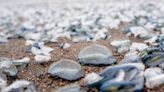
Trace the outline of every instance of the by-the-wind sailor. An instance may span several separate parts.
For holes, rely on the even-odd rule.
[[[141,60],[139,56],[137,55],[127,55],[129,56],[125,56],[120,62],[121,64],[124,63],[141,63]]]
[[[105,77],[111,76],[113,72],[114,73],[115,71],[117,71],[121,69],[125,71],[130,71],[134,69],[134,70],[137,69],[137,71],[143,71],[145,68],[144,64],[141,63],[127,63],[127,64],[119,64],[119,65],[115,65],[115,66],[109,66],[106,68],[100,73],[100,75]],[[133,71],[132,73],[134,73]],[[128,73],[128,72],[127,73]],[[130,72],[129,72],[130,73]]]
[[[3,43],[7,43],[8,41],[9,40],[1,37],[0,38],[0,44]]]
[[[135,87],[135,83],[128,81],[127,83],[126,81],[120,82],[111,82],[110,80],[106,82],[100,87],[100,92],[131,92],[131,90]]]
[[[113,66],[109,66],[103,70],[100,74],[100,76],[101,76],[105,79],[103,80],[107,80],[115,78],[115,77],[121,69],[122,70],[124,71],[126,76],[124,80],[128,81],[129,80],[133,79],[136,75],[137,74],[141,71],[142,71],[146,68],[145,67],[142,63],[128,63],[126,64],[121,64]]]
[[[142,39],[148,39],[152,37],[154,35],[152,33],[147,30],[143,27],[139,26],[132,26],[134,27],[130,27],[130,30],[132,34],[134,34],[135,37],[138,37]]]
[[[83,72],[80,64],[75,61],[66,59],[62,59],[58,61],[53,63],[54,64],[51,64],[48,70],[48,73],[52,76],[58,76],[64,79],[69,80],[76,80],[83,76]]]
[[[148,59],[145,61],[144,62],[146,65],[151,66],[155,66],[160,64],[163,63],[164,59],[164,52],[163,54],[158,53],[151,55],[149,55],[147,56],[151,58],[149,59]]]
[[[164,55],[163,51],[162,51],[158,48],[151,48],[147,49],[143,51],[140,52],[140,55],[142,59],[143,63],[144,63],[148,66],[156,66],[162,64],[164,60]]]
[[[31,82],[24,80],[18,80],[14,82],[3,90],[2,92],[16,92],[14,91],[19,92],[37,92],[34,86]]]
[[[3,90],[7,85],[7,78],[5,74],[1,73],[0,74],[0,92],[2,92],[2,88]]]
[[[54,92],[83,92],[80,90],[80,86],[78,85],[72,84],[74,85],[68,85],[61,88],[60,88],[56,91]]]
[[[10,60],[6,58],[0,57],[0,72],[2,72],[6,73],[10,76],[16,76],[16,75],[18,71],[16,67],[12,62],[11,60],[10,62]]]
[[[158,48],[162,51],[164,52],[164,35],[160,35],[156,41],[158,44]]]
[[[30,40],[28,39],[32,40],[36,40],[35,41],[41,40],[40,39],[42,35],[42,33],[38,33],[30,32],[28,33],[24,36],[26,40],[27,39]]]
[[[108,36],[104,33],[108,32],[108,30],[104,28],[105,29],[102,29],[96,33],[93,39],[93,41],[95,41],[99,39],[104,39]]]
[[[99,81],[103,79],[104,78],[100,76],[100,75],[93,72],[94,73],[91,73],[87,74],[85,78],[84,79],[84,85],[90,85]]]
[[[152,45],[155,46],[157,45],[156,41],[158,38],[158,36],[153,36],[153,37],[149,39],[144,41],[144,42]]]
[[[85,87],[91,88],[94,87],[98,87],[102,85],[107,81],[110,80],[110,82],[112,82],[116,81],[114,82],[119,81],[123,81],[125,76],[125,72],[122,70],[118,70],[117,74],[116,71],[114,76],[116,77],[112,78],[111,77],[107,78],[105,77],[95,73],[91,73],[87,75],[84,79],[84,83]]]
[[[135,82],[135,84],[136,82],[135,91],[139,92],[143,89],[145,81],[144,76],[144,71],[140,71],[131,81]]]
[[[31,52],[36,55],[40,55],[41,54],[46,55],[50,53],[53,49],[47,46],[41,45],[43,46],[33,47],[31,48]]]
[[[144,74],[144,75],[146,79],[146,84],[145,82],[146,87],[151,88],[153,88],[162,84],[164,84],[164,71],[161,69],[157,67],[153,68],[150,68],[146,69],[145,73]]]
[[[111,82],[110,80],[106,82],[100,87],[100,92],[134,92],[139,90],[135,88],[137,87],[135,86],[137,86],[135,82],[129,81],[125,81],[119,82],[115,81]]]
[[[19,69],[17,70],[20,70],[26,67],[30,60],[30,58],[26,57],[23,58],[18,60],[14,60],[12,61],[14,65]]]
[[[111,64],[115,63],[115,59],[113,59],[111,51],[106,47],[101,45],[96,44],[94,45],[88,46],[81,50],[79,54],[78,53],[79,62],[81,63],[88,64],[92,64],[97,65],[102,64],[106,65],[104,64]]]
[[[164,69],[164,63],[160,63],[162,64],[159,64],[159,67],[162,69]]]
[[[143,74],[142,72],[137,74],[132,79],[128,81],[124,80],[125,77],[127,77],[126,73],[125,75],[123,71],[122,71],[120,72],[119,72],[117,76],[115,76],[117,77],[111,80],[108,80],[101,85],[100,88],[100,92],[137,92],[142,90],[143,89],[144,79]]]
[[[112,41],[111,44],[113,46],[118,47],[122,45],[130,45],[130,41],[128,40],[121,40],[123,41],[119,40],[121,41],[117,40],[116,41]]]
[[[143,43],[133,42],[130,48],[130,51],[134,51],[139,50],[140,51],[145,49],[149,47],[147,45]]]
[[[119,82],[122,81],[129,81],[133,79],[134,79],[134,78],[139,72],[144,70],[145,68],[145,66],[141,63],[128,63],[126,64],[121,64],[113,66],[110,66],[106,68],[101,72],[100,72],[98,76],[100,76],[99,80],[96,80],[89,84],[86,84],[87,87],[92,87],[101,86],[103,84],[105,83],[103,82],[110,81],[110,82],[115,81]]]
[[[164,27],[161,28],[161,33],[164,34]]]
[[[117,52],[122,53],[120,52],[125,52],[129,51],[131,43],[130,40],[121,40],[123,41],[119,40],[121,41],[117,40],[116,41],[112,41],[111,44],[112,46],[116,47],[117,51]]]

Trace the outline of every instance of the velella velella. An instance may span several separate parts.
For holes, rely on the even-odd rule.
[[[115,40],[111,42],[111,45],[115,47],[117,51],[117,52],[121,53],[122,52],[128,52],[130,49],[131,44],[130,40]]]
[[[128,55],[124,57],[120,62],[121,64],[124,63],[141,63],[142,62],[140,57],[137,55]]]
[[[144,50],[140,52],[140,55],[142,59],[143,63],[144,63],[148,66],[156,66],[162,63],[163,63],[164,55],[163,51],[162,51],[158,48],[150,48],[145,50]]]
[[[96,83],[103,79],[103,77],[102,77],[98,74],[93,72],[88,74],[87,74],[84,79],[84,85],[94,85],[92,84]],[[95,84],[95,85],[96,85],[97,84]]]
[[[142,85],[144,84],[143,73],[139,78],[139,74],[144,71],[145,67],[142,63],[128,63],[126,64],[122,64],[111,66],[109,66],[103,70],[103,71],[98,74],[93,74],[95,75],[91,74],[91,75],[95,77],[91,83],[85,84],[85,87],[91,88],[94,87],[100,87],[100,91],[105,92],[112,91],[116,92],[115,91],[124,90],[123,85],[126,89],[126,85],[129,85],[129,90],[127,87],[127,91],[130,90],[142,90],[143,86],[138,86],[141,85],[140,82],[136,81],[138,80],[136,79],[141,80]],[[137,76],[138,76],[138,78],[134,78]],[[86,77],[85,77],[86,79],[88,78]],[[132,89],[130,88],[131,86],[132,88]],[[118,89],[121,88],[123,89]]]
[[[30,60],[30,58],[28,57],[24,57],[24,58],[17,60],[12,60],[13,64],[16,66],[19,71],[23,69],[29,64]]]
[[[10,59],[4,57],[0,57],[0,71],[5,73],[10,76],[16,76],[18,71],[16,67]]]
[[[14,92],[12,91],[16,92],[14,91],[19,92],[37,92],[36,89],[32,83],[28,81],[24,80],[18,80],[14,82],[10,85],[3,89],[2,88],[2,92]]]
[[[51,64],[48,70],[48,73],[52,76],[58,76],[64,79],[69,80],[76,80],[83,76],[83,72],[81,67],[79,63],[75,61],[66,59],[62,59],[58,61],[53,63],[54,64]]]
[[[68,85],[60,88],[55,92],[82,92],[79,85],[75,84],[70,84],[72,85]]]
[[[111,64],[115,63],[115,60],[112,56],[112,54],[110,50],[106,47],[101,45],[96,44],[94,45],[88,46],[81,50],[78,55],[79,61],[80,63],[89,64],[97,65],[102,64],[102,65]]]

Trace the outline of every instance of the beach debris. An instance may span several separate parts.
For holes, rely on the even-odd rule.
[[[44,55],[48,55],[52,50],[53,52],[53,49],[49,47],[45,46],[40,46],[36,47],[32,47],[31,49],[31,52],[35,55],[39,55],[43,54]]]
[[[45,63],[51,60],[51,56],[49,55],[44,55],[40,54],[42,55],[36,55],[34,58],[37,63]]]
[[[70,47],[71,45],[68,43],[64,43],[60,45],[61,48],[66,49]]]
[[[27,40],[26,43],[27,47],[26,52],[30,52],[34,54],[35,55],[34,58],[37,63],[43,63],[47,62],[51,60],[51,58],[50,51],[51,53],[54,49],[50,47],[46,46],[45,46],[43,42],[39,42],[30,40]]]
[[[155,67],[151,68],[146,69],[144,75],[146,79],[146,83],[145,84],[147,88],[153,88],[158,86],[162,84],[164,84],[164,72],[161,68]]]
[[[71,60],[66,59],[62,59],[58,61],[51,64],[48,70],[48,73],[52,76],[58,76],[64,79],[69,80],[76,80],[83,76],[83,72],[81,66],[78,62]]]

